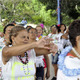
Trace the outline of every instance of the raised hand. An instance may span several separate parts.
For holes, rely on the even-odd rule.
[[[50,43],[50,53],[53,53],[53,57],[57,52],[58,50],[58,46],[56,44],[52,43]]]
[[[36,43],[38,47],[39,48],[50,49],[50,45],[49,47],[51,41],[53,41],[53,39],[51,38],[45,37],[43,38],[36,42]]]

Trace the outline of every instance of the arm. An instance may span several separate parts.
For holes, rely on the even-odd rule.
[[[35,48],[35,51],[37,56],[44,55],[48,54],[53,53],[54,56],[56,54],[58,50],[58,46],[53,43],[49,43],[51,44],[46,47],[49,47],[49,49],[46,49],[42,48],[44,49],[39,48]]]
[[[39,41],[28,44],[18,45],[10,47],[5,47],[2,52],[2,56],[5,58],[10,59],[10,57],[15,56],[16,56],[20,55],[33,48],[39,48],[44,48],[46,52],[46,48],[47,49],[50,47],[46,47],[45,44],[47,39],[44,39],[44,38],[40,40]],[[38,53],[38,50],[41,51],[38,49],[37,51]],[[49,39],[48,38],[48,40],[49,40]],[[42,51],[43,51],[43,50],[42,49]],[[42,53],[41,52],[41,54],[42,54]]]
[[[44,55],[49,54],[50,54],[50,51],[46,49],[35,48],[36,56]]]
[[[17,56],[22,54],[26,52],[27,50],[37,47],[37,46],[36,42],[34,42],[30,44],[18,45],[19,46],[15,45],[17,46],[7,47],[3,48],[2,53],[2,54],[4,57],[8,57]]]

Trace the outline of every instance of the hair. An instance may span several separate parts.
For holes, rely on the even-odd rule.
[[[58,33],[62,31],[60,29],[61,27],[63,24],[65,28],[64,31],[66,30],[66,25],[62,23],[61,23],[59,27],[57,25],[58,29]]]
[[[36,28],[39,27],[42,29],[42,35],[44,31],[44,29],[39,25],[37,25]]]
[[[5,35],[6,29],[10,26],[16,26],[13,24],[8,24],[4,27],[3,32]]]
[[[30,27],[27,31],[29,33],[30,30],[32,29],[36,30],[37,33],[37,29],[35,28]]]
[[[37,25],[36,28],[39,27],[43,30],[43,28],[39,25]]]
[[[12,36],[16,37],[20,31],[25,30],[27,30],[22,26],[15,26],[15,27],[11,29],[9,36],[10,43],[7,45],[12,44],[12,39],[11,38]]]
[[[53,27],[57,28],[57,25],[52,25],[50,28],[50,29],[52,33],[52,27],[55,26]]]
[[[62,23],[60,24],[60,28],[63,24],[65,28],[64,31],[66,30],[66,25]]]
[[[80,20],[76,20],[72,22],[69,27],[69,38],[71,43],[73,47],[76,46],[77,46],[76,43],[76,37],[80,35]]]
[[[28,29],[33,27],[29,25],[26,27],[26,29],[28,33]]]

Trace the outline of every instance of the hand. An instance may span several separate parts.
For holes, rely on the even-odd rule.
[[[37,47],[39,48],[50,49],[50,45],[49,47],[51,41],[53,41],[53,39],[51,38],[45,37],[43,38],[38,41],[37,42]]]
[[[63,34],[65,35],[62,35],[62,38],[67,40],[68,39],[68,35],[67,34]]]
[[[57,52],[58,50],[58,46],[56,44],[52,43],[50,45],[50,53],[53,53],[53,57]]]

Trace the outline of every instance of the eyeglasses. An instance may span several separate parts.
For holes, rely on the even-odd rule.
[[[28,32],[32,34],[37,34],[37,32]]]

